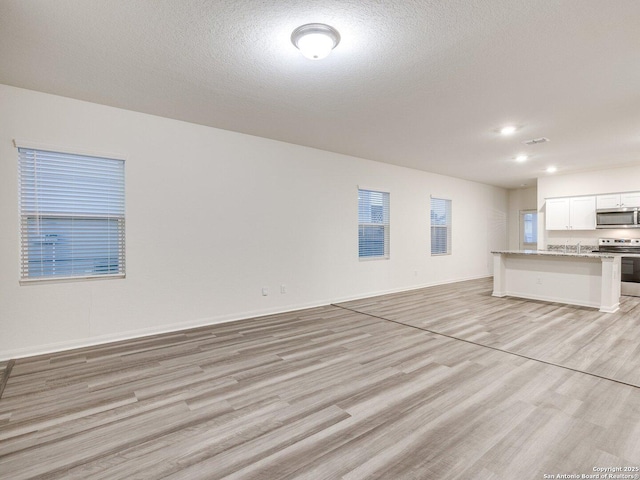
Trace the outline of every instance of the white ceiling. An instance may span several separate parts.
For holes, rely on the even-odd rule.
[[[558,165],[558,173],[640,163],[640,0],[307,0],[135,0],[0,0],[0,83],[168,117],[511,188],[534,183],[548,165]],[[343,40],[328,59],[313,62],[304,58],[290,43],[290,33],[299,25],[312,22],[328,23],[338,29]],[[495,130],[510,122],[520,127],[511,137],[500,137]],[[545,135],[552,142],[527,148],[520,142]],[[533,156],[524,164],[517,164],[512,158],[522,151]]]

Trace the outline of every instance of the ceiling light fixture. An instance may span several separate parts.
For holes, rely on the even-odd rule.
[[[513,134],[516,130],[516,127],[511,125],[507,126],[505,126],[500,130],[500,134],[505,135],[509,135]]]
[[[339,43],[341,38],[339,32],[334,28],[325,24],[315,23],[311,23],[300,26],[292,32],[291,39],[293,45],[297,47],[305,57],[314,60],[318,60],[327,57],[331,52]]]
[[[547,173],[555,173],[557,171],[557,167],[553,166],[549,166],[546,170]]]
[[[528,155],[524,154],[519,154],[521,155],[516,156],[515,160],[520,163],[524,162],[529,158]]]

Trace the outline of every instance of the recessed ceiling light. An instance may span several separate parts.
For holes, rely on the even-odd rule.
[[[525,183],[523,183],[519,186],[521,187],[525,187],[528,185]]]
[[[318,60],[327,57],[340,41],[340,34],[336,29],[326,24],[315,23],[311,23],[300,26],[292,32],[291,39],[292,43],[298,48],[305,57],[314,60]]]
[[[547,173],[555,173],[557,171],[557,167],[553,166],[549,166],[546,170]]]
[[[519,154],[521,155],[516,156],[515,160],[520,163],[524,162],[529,158],[528,155],[524,154]]]
[[[501,128],[500,133],[502,135],[509,135],[513,134],[516,130],[516,127],[512,125],[508,125],[510,126],[505,126]]]

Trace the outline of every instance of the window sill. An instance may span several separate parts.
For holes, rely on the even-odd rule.
[[[359,257],[359,261],[368,262],[368,261],[383,260],[389,260],[390,257],[388,256],[377,256],[375,257]]]
[[[126,274],[114,274],[112,275],[103,275],[81,276],[60,277],[58,278],[54,277],[40,278],[24,278],[19,281],[21,286],[41,284],[63,283],[67,283],[85,281],[107,280],[118,279],[126,279]]]

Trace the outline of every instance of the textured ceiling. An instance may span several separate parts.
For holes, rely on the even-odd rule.
[[[640,162],[640,0],[561,0],[324,0],[320,1],[202,0],[0,0],[0,83],[188,121],[506,187],[533,184],[549,164],[557,165],[560,173]],[[290,33],[299,25],[312,22],[328,23],[338,29],[343,40],[327,60],[307,61],[290,43]],[[509,122],[520,127],[511,137],[500,137],[495,131]],[[521,141],[544,136],[552,140],[548,143],[527,148]],[[517,164],[512,158],[521,151],[532,155],[526,164]]]

